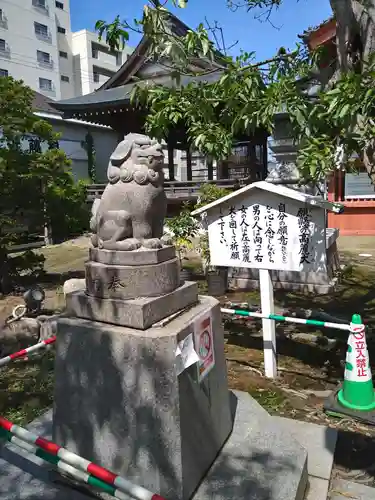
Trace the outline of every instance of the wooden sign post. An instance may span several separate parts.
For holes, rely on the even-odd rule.
[[[262,181],[251,184],[193,212],[193,215],[201,215],[207,222],[211,265],[227,267],[246,267],[259,269],[262,314],[274,314],[274,305],[272,271],[325,272],[327,267],[325,221],[325,208],[340,211],[341,207],[283,186]],[[263,319],[264,360],[266,376],[274,378],[277,374],[275,320]]]
[[[264,358],[265,373],[266,377],[273,378],[277,377],[276,334],[275,321],[268,319],[262,319],[263,340]],[[274,301],[273,286],[270,271],[266,269],[260,269],[259,272],[260,294],[261,298],[261,307],[262,313],[267,315],[274,314]]]

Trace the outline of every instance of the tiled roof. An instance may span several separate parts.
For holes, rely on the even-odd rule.
[[[331,22],[334,18],[334,16],[329,17],[329,18],[318,25],[314,27],[310,27],[306,30],[300,35],[297,36],[305,41],[310,35],[323,27]]]
[[[37,92],[34,92],[34,97],[32,105],[33,106],[33,110],[36,111],[57,114],[63,114],[55,109],[50,103],[53,103],[54,101],[43,95]]]

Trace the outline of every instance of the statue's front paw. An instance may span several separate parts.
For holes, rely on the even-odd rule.
[[[128,251],[136,250],[141,247],[141,242],[138,240],[134,238],[127,238],[129,239],[120,240],[116,240],[112,239],[108,240],[103,243],[103,248],[107,250]]]
[[[93,247],[98,247],[99,240],[97,234],[92,234],[91,237],[91,242]]]
[[[141,242],[138,240],[134,238],[129,238],[127,239],[117,243],[121,244],[120,245],[121,250],[129,251],[136,250],[141,247]]]
[[[173,237],[168,234],[164,234],[161,239],[162,244],[168,246],[173,245]]]
[[[98,248],[103,249],[104,247],[104,241],[100,238],[97,239],[97,244]]]
[[[150,238],[152,239],[147,239],[143,240],[142,244],[145,248],[150,249],[158,249],[163,247],[163,245],[160,239],[156,238]]]

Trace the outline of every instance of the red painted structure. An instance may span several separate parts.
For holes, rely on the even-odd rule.
[[[345,172],[335,171],[329,180],[328,185],[328,200],[338,202],[344,205],[345,209],[343,213],[339,215],[331,212],[328,213],[328,227],[340,229],[340,235],[375,235],[375,191],[374,197],[357,195],[358,196],[345,196]],[[327,47],[329,57],[334,58],[336,54],[335,38],[336,34],[336,23],[334,19],[330,19],[322,24],[313,31],[304,34],[303,37],[312,51],[323,44]]]
[[[340,229],[340,235],[355,235],[370,236],[375,235],[375,199],[358,196],[359,197],[345,197],[345,172],[337,171],[332,175],[328,185],[328,200],[339,202],[345,206],[344,213],[338,215],[330,212],[328,214],[328,227]]]

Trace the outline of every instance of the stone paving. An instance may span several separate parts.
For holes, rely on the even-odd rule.
[[[337,432],[326,427],[279,417],[270,417],[257,403],[246,397],[243,410],[240,417],[240,427],[236,433],[240,438],[234,448],[236,457],[232,454],[230,441],[226,446],[226,453],[232,456],[230,460],[237,461],[237,468],[244,460],[247,464],[245,469],[249,472],[249,456],[239,459],[245,442],[252,456],[263,440],[264,434],[259,442],[259,433],[254,431],[257,426],[254,422],[246,424],[251,439],[244,439],[242,432],[250,410],[254,417],[254,421],[263,421],[263,428],[269,421],[284,437],[282,448],[288,440],[291,445],[295,439],[308,453],[307,469],[309,482],[305,495],[305,500],[326,500],[329,496],[330,500],[345,500],[349,498],[361,500],[375,500],[375,489],[347,481],[336,480],[329,485],[337,436]],[[51,474],[50,467],[37,458],[8,443],[0,451],[0,500],[37,500],[42,498],[46,500],[82,500],[89,498],[84,494],[57,483],[57,475]],[[222,489],[222,481],[220,494],[215,494],[212,489],[214,477],[220,470],[220,466],[212,469],[207,480],[197,492],[196,499],[207,498],[205,490],[209,484],[211,492],[209,498],[214,499],[230,498],[223,491],[230,491],[226,488]],[[52,412],[50,411],[28,427],[37,434],[50,438]],[[288,499],[282,493],[281,489],[268,490],[267,498],[274,500]],[[273,476],[279,474],[285,483],[286,475],[293,483],[294,472],[275,469]],[[258,463],[252,466],[251,482],[253,492],[255,482],[254,477],[262,478]],[[264,498],[263,491],[258,487],[257,496],[246,496],[246,498]],[[235,487],[227,477],[226,482],[228,489]],[[238,487],[239,475],[235,481]],[[275,438],[269,434],[270,440]],[[262,431],[262,424],[258,427]]]

